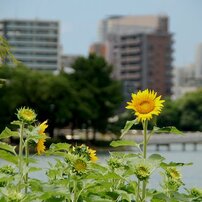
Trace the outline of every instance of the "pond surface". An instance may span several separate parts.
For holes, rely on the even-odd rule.
[[[161,151],[157,152],[156,152],[154,147],[150,146],[148,148],[148,155],[155,153],[157,153],[161,155],[166,158],[166,162],[171,162],[169,161],[177,162],[188,163],[192,162],[193,164],[194,165],[182,167],[181,170],[183,178],[183,181],[186,185],[186,187],[201,187],[202,189],[202,145],[198,145],[198,147],[197,151],[193,151],[193,145],[187,145],[186,147],[187,151],[182,151],[181,146],[182,145],[172,145],[171,147],[171,151],[166,151],[166,148],[161,147]],[[55,163],[54,162],[55,157],[49,157],[41,156],[39,157],[37,156],[39,167],[40,167],[46,170],[49,166],[49,162]],[[161,180],[159,175],[154,173],[151,178],[151,181],[149,186],[155,188],[153,187],[159,186],[158,183]],[[109,155],[109,151],[101,151],[103,152],[98,152],[99,161],[104,164]],[[43,172],[39,171],[41,172],[36,172],[31,174],[31,177],[37,178],[43,180],[47,180],[46,176],[45,175],[43,170]],[[7,162],[0,160],[0,166],[1,166]]]

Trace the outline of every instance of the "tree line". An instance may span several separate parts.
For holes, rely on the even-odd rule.
[[[199,88],[199,89],[193,92],[186,93],[185,95],[180,98],[176,100],[166,99],[165,105],[164,109],[158,119],[158,124],[159,126],[163,126],[168,125],[175,126],[182,131],[202,131],[202,89]]]
[[[202,131],[202,89],[200,88],[196,90],[197,91],[187,93],[181,97],[175,100],[173,100],[169,97],[165,98],[164,97],[165,101],[163,109],[161,113],[158,117],[153,119],[153,121],[150,126],[150,130],[155,124],[159,127],[174,126],[180,130],[183,131]],[[116,129],[115,127],[113,128],[117,131],[124,127],[124,123],[128,120],[132,120],[133,116],[132,112],[126,112],[122,114],[121,113],[119,121],[116,124]],[[140,129],[141,127],[142,126],[138,125],[133,128],[136,129]]]
[[[85,128],[86,130],[86,135],[88,138],[88,129],[92,129],[94,133],[94,140],[97,131],[102,132],[106,132],[106,130],[110,130],[108,119],[116,114],[116,112],[122,102],[122,90],[121,83],[112,79],[111,76],[112,67],[101,57],[90,55],[87,58],[83,57],[78,58],[72,66],[74,70],[73,74],[68,74],[62,71],[56,75],[47,72],[35,71],[23,66],[22,64],[14,68],[6,66],[2,66],[0,69],[0,78],[5,79],[7,83],[0,88],[0,102],[1,106],[0,111],[0,127],[3,128],[15,118],[16,109],[25,106],[29,107],[35,110],[38,115],[39,122],[40,121],[48,120],[48,131],[51,137],[53,137],[55,128],[62,128],[68,126],[71,130],[73,135],[74,129]]]

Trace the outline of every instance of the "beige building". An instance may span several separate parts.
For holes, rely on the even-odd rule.
[[[106,58],[106,45],[103,43],[94,43],[90,46],[89,53],[93,53],[97,55],[98,56],[100,56]]]
[[[99,27],[100,42],[105,45],[106,51],[105,56],[106,60],[114,66],[113,72],[112,76],[116,79],[123,81],[124,89],[124,93],[126,98],[131,95],[129,93],[148,88],[157,91],[160,95],[169,96],[173,93],[171,92],[172,82],[172,51],[173,53],[172,44],[173,44],[172,35],[169,31],[168,20],[169,22],[168,16],[113,16],[101,21]]]

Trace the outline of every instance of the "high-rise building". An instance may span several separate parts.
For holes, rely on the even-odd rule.
[[[60,47],[59,42],[60,44],[59,29],[59,22],[55,21],[30,20],[13,20],[9,19],[7,20],[0,20],[0,35],[6,38],[11,47],[11,50],[13,54],[18,60],[22,62],[30,68],[40,70],[49,70],[53,71],[59,68],[60,56]]]
[[[188,92],[195,91],[200,85],[200,81],[196,78],[195,71],[196,70],[194,64],[189,64],[191,65],[186,65],[182,67],[177,67],[173,69],[173,75],[174,73],[173,82],[173,87],[172,91],[173,93],[172,98],[175,99],[176,99],[182,96],[186,93]]]
[[[173,76],[174,74],[173,81],[173,96],[171,96],[175,99],[180,97],[184,95],[185,93],[194,91],[202,87],[202,43],[198,44],[196,51],[196,56],[193,64],[185,65],[181,67],[178,67],[174,68],[174,71]]]
[[[113,74],[112,76],[116,79],[123,81],[125,97],[128,97],[131,92],[148,88],[156,91],[163,96],[171,96],[172,78],[172,51],[173,53],[172,44],[173,42],[172,35],[169,31],[168,26],[168,16],[113,16],[101,21],[99,28],[100,38],[101,42],[106,46],[106,60],[114,66]]]
[[[196,78],[202,79],[202,43],[201,43],[197,46],[196,54],[195,63],[196,69],[195,73],[196,71]]]

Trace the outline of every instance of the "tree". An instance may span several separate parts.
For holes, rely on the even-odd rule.
[[[60,128],[68,125],[72,115],[72,110],[74,103],[74,90],[70,85],[70,83],[68,79],[62,75],[55,76],[51,74],[49,74],[45,75],[41,74],[41,78],[38,82],[38,86],[37,91],[35,93],[36,97],[30,97],[29,103],[32,103],[34,108],[38,111],[39,119],[43,120],[47,119],[49,125],[48,130],[51,137],[54,135],[54,131],[55,127]],[[34,86],[35,81],[33,80],[32,84],[28,85],[33,89],[35,91]]]
[[[176,126],[179,129],[183,131],[202,131],[202,104],[201,106],[202,100],[202,89],[198,89],[197,91],[188,93],[186,94],[182,97],[177,100],[172,100],[168,99],[166,100],[164,108],[157,121],[157,125],[161,127],[168,125],[172,126]]]
[[[159,127],[172,126],[176,126],[174,127],[180,128],[180,120],[181,112],[179,106],[179,101],[175,101],[170,99],[171,98],[166,98],[165,101],[163,109],[161,113],[158,117],[157,120],[157,124]]]
[[[74,85],[75,89],[77,93],[77,106],[74,110],[73,125],[76,125],[78,127],[84,126],[87,128],[92,127],[94,131],[94,140],[95,138],[96,131],[104,132],[107,128],[108,118],[114,115],[120,104],[122,100],[121,86],[119,82],[112,79],[111,77],[112,67],[101,57],[94,55],[89,55],[88,58],[81,57],[76,60],[72,67],[73,67],[75,71],[70,77]]]
[[[34,71],[29,69],[21,66],[16,68],[5,67],[0,70],[0,76],[5,79],[7,79],[7,84],[0,89],[0,101],[1,105],[0,114],[2,118],[1,124],[7,124],[14,119],[13,114],[15,114],[17,108],[25,106],[35,109],[38,115],[38,120],[41,121],[48,120],[49,127],[48,127],[51,138],[54,134],[53,133],[55,127],[63,127],[67,125],[71,117],[71,111],[73,100],[73,94],[74,89],[70,85],[70,83],[67,78],[61,75],[55,76],[50,73],[40,72]]]
[[[20,62],[16,60],[16,59],[11,52],[11,49],[7,41],[1,36],[0,37],[0,65],[2,62],[2,64],[6,62],[6,60],[10,60],[13,64],[17,64]]]
[[[199,89],[195,92],[188,93],[178,101],[180,103],[179,107],[181,112],[180,122],[180,126],[182,130],[197,131],[197,130],[202,131],[202,104],[201,106],[202,100],[202,89]]]

